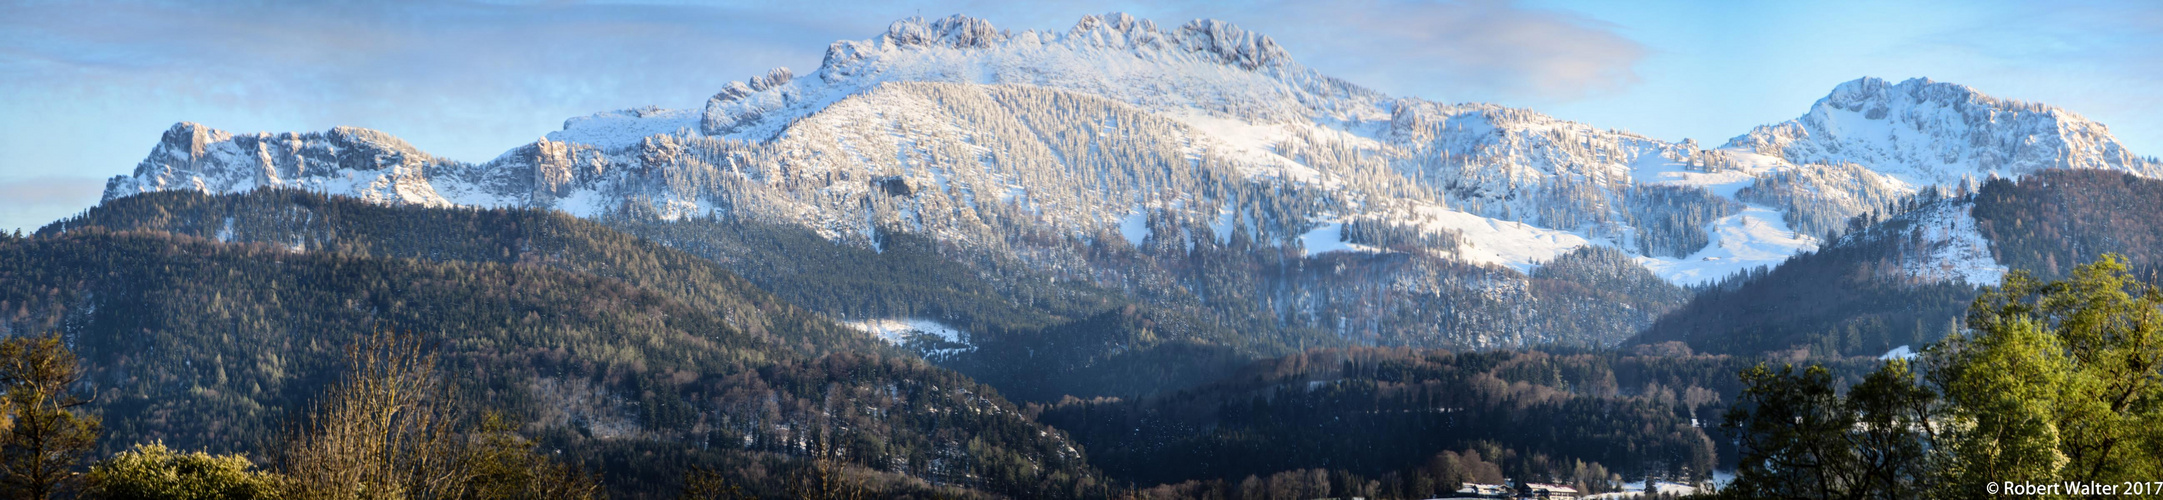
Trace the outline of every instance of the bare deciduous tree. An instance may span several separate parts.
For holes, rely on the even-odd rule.
[[[464,438],[454,429],[462,416],[452,395],[437,379],[436,360],[416,337],[376,333],[347,348],[346,355],[350,371],[347,379],[330,390],[288,439],[283,464],[298,496],[309,498],[358,499],[395,498],[428,499],[459,497],[463,492],[470,467],[462,452]]]

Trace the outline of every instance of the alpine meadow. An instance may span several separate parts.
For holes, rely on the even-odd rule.
[[[280,106],[443,123],[513,99],[479,93],[654,99],[641,73],[603,74],[621,65],[693,64],[679,53],[618,51],[621,39],[719,51],[736,65],[771,53],[822,55],[814,69],[780,67],[697,84],[705,101],[597,112],[480,162],[456,159],[414,145],[465,143],[344,125],[314,131],[232,132],[194,121],[101,145],[148,152],[132,169],[92,161],[36,166],[0,155],[0,216],[40,193],[11,183],[50,172],[93,172],[105,180],[95,204],[0,235],[0,499],[1627,499],[2163,498],[2163,159],[2135,154],[2110,128],[2071,110],[1921,77],[1901,81],[1846,73],[1809,90],[1819,97],[1772,104],[1790,118],[1726,131],[1719,144],[1601,127],[1512,106],[1532,102],[1610,117],[1598,107],[1666,95],[1676,69],[1744,48],[1657,45],[1673,38],[1614,5],[1460,1],[1199,3],[1125,7],[1148,13],[1086,15],[1065,28],[1000,26],[972,16],[891,16],[822,50],[799,42],[878,14],[953,5],[502,3],[264,4],[240,11],[222,3],[0,6],[52,27],[0,20],[0,88],[95,97],[100,71],[143,71],[144,96],[171,104],[127,111],[151,116],[202,105],[276,117]],[[565,53],[561,66],[610,61],[589,71],[523,67],[526,33],[591,38],[601,59]],[[1591,72],[1576,65],[1622,64],[1617,83],[1577,94],[1480,73]],[[259,58],[172,77],[135,57],[211,58],[172,47],[227,47]],[[2046,71],[1988,71],[2001,86],[2057,96],[2051,86],[2086,78]],[[1648,113],[1646,124],[1756,116],[1743,103]],[[2077,89],[2132,85],[2139,96],[2112,113],[2156,114],[2155,80],[2095,78]],[[272,94],[248,75],[314,83],[321,102],[247,101]],[[1795,64],[1794,72],[1923,64],[1924,56]],[[1387,89],[1451,89],[1513,103],[1443,102]],[[1020,20],[1073,6],[966,4]],[[2049,43],[2016,37],[1987,46],[2018,62]],[[1863,58],[1874,37],[1827,42],[1824,50]],[[1747,68],[1720,73],[1734,86],[1775,85]],[[1403,76],[1370,86],[1317,68]],[[0,97],[0,115],[31,115],[33,98]],[[1210,16],[1261,19],[1284,39]],[[1762,16],[1751,23],[1864,21]],[[381,55],[454,39],[394,62]],[[477,88],[407,85],[444,77]],[[2144,57],[2163,51],[2149,25]]]

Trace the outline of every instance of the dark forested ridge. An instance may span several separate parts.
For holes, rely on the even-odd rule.
[[[1611,387],[1612,374],[1584,379],[1518,378],[1442,351],[1314,351],[1356,340],[1308,327],[1271,332],[1267,314],[1224,322],[1225,310],[1175,291],[1142,293],[1053,278],[992,257],[963,262],[929,240],[903,233],[883,234],[876,249],[836,244],[802,228],[720,219],[587,221],[539,211],[401,208],[295,191],[264,190],[235,196],[166,191],[116,200],[0,247],[2,328],[14,333],[59,329],[76,344],[101,391],[114,445],[157,439],[184,450],[249,451],[333,377],[335,350],[368,331],[420,332],[439,345],[464,391],[522,422],[521,430],[602,470],[622,493],[649,494],[671,487],[684,463],[710,463],[771,494],[809,451],[812,433],[841,428],[845,454],[894,492],[952,488],[1019,496],[1065,496],[1108,488],[1087,457],[1100,447],[1128,484],[1282,475],[1314,468],[1433,489],[1464,475],[1439,463],[1504,464],[1510,470],[1599,483],[1615,473],[1701,474],[1712,455],[1675,394],[1715,399],[1703,378],[1659,382],[1674,387]],[[1616,251],[1590,248],[1559,257],[1529,276],[1533,294],[1576,298],[1535,307],[1608,308],[1605,316],[1651,314],[1686,298]],[[1186,257],[1192,276],[1255,277],[1232,267],[1289,265],[1276,280],[1349,279],[1435,264],[1406,253],[1275,258],[1206,247]],[[964,328],[965,346],[919,346],[948,372],[827,317],[923,317]],[[1582,447],[1572,432],[1497,433],[1504,421],[1550,422],[1591,435]],[[1487,312],[1447,310],[1408,312],[1407,321],[1474,321]],[[1596,428],[1624,413],[1638,429],[1662,429],[1655,438]],[[1164,407],[1192,417],[1195,397],[1213,398],[1204,420],[1161,419]],[[1477,410],[1467,413],[1407,411],[1443,398]],[[1379,428],[1436,431],[1417,440],[1380,439]],[[1151,421],[1131,429],[1160,439],[1110,432],[1106,421]],[[1146,258],[1128,247],[1110,246],[1100,258]],[[1005,402],[1004,393],[1048,404],[1023,408]],[[1090,443],[1065,438],[1067,426],[1085,430]],[[1550,324],[1550,328],[1579,331],[1613,326]],[[1420,366],[1423,372],[1373,371],[1383,366]],[[1317,390],[1272,392],[1320,380]],[[1265,371],[1275,383],[1240,382]],[[1206,426],[1223,432],[1180,436]]]
[[[1918,258],[1902,253],[1915,249],[1897,237],[1870,241],[1846,240],[1819,251],[1802,253],[1774,268],[1733,277],[1696,295],[1688,304],[1654,322],[1632,343],[1682,342],[1704,352],[1744,355],[1784,351],[1821,356],[1876,355],[1900,345],[1920,345],[1945,334],[1976,293],[1976,287],[1965,283],[1925,283],[1873,269],[1879,266],[1897,266],[1901,258]],[[1897,219],[1883,223],[1877,230],[1901,233],[1903,221]]]
[[[1241,482],[1244,476],[1268,477],[1277,471],[1319,469],[1348,473],[1376,481],[1370,494],[1391,498],[1421,498],[1457,490],[1448,471],[1432,465],[1442,451],[1482,449],[1511,478],[1611,488],[1619,479],[1641,480],[1648,475],[1676,480],[1705,477],[1716,465],[1717,442],[1706,431],[1740,386],[1732,374],[1756,362],[1754,358],[1695,354],[1675,343],[1620,353],[1557,354],[1503,351],[1462,353],[1400,348],[1321,350],[1249,364],[1233,377],[1199,388],[1138,400],[1071,400],[1042,408],[1042,421],[1067,431],[1091,450],[1091,461],[1113,476],[1146,484],[1197,481]],[[1865,373],[1871,363],[1856,362],[1839,370],[1844,375]]]
[[[2140,275],[2152,274],[2158,264],[2163,264],[2163,181],[2105,170],[2052,170],[2025,177],[2016,182],[1998,178],[1985,184],[1976,197],[1974,213],[1979,230],[1991,241],[1995,259],[2013,269],[2027,270],[2043,279],[2059,279],[2073,268],[2106,253],[2117,253]]]
[[[1971,195],[1925,196],[1909,200],[1891,210],[1869,213],[1849,222],[1850,232],[1828,247],[1799,255],[1774,268],[1729,279],[1700,293],[1685,306],[1659,319],[1632,341],[1639,344],[1682,340],[1700,351],[1746,355],[1777,351],[1820,356],[1875,355],[1901,345],[1919,346],[1938,339],[1958,326],[1957,320],[1980,289],[1972,284],[1924,279],[1902,271],[1904,266],[1931,265],[1934,243],[1923,240],[1918,218],[1929,209],[1962,209],[1971,206],[1977,232],[1987,240],[1993,261],[2049,279],[2104,253],[2120,253],[2138,275],[2152,275],[2163,250],[2163,181],[2103,170],[2047,170],[2017,180],[1991,179]]]
[[[560,213],[528,210],[428,209],[388,207],[358,200],[291,190],[262,190],[240,195],[211,195],[185,191],[148,193],[109,202],[40,229],[40,236],[93,228],[117,231],[156,231],[232,243],[248,243],[282,247],[294,253],[328,253],[364,257],[470,263],[493,263],[527,268],[542,267],[609,278],[727,317],[732,327],[756,333],[781,332],[791,337],[780,345],[802,354],[878,350],[885,344],[832,323],[767,292],[710,261]]]
[[[1325,346],[1342,340],[1312,335],[1287,344],[1265,324],[1235,331],[1192,301],[1140,301],[1123,292],[1072,280],[1060,280],[996,256],[980,256],[970,264],[951,258],[929,238],[902,232],[883,233],[877,250],[832,242],[804,228],[738,220],[702,218],[689,220],[611,219],[610,226],[719,262],[788,300],[842,318],[922,318],[935,320],[967,332],[962,346],[924,345],[951,350],[927,353],[932,360],[998,387],[1010,397],[1024,401],[1051,401],[1063,396],[1138,395],[1204,383],[1254,358],[1293,352],[1301,342]]]
[[[899,352],[887,344],[806,314],[805,308],[839,318],[929,318],[967,331],[966,349],[945,351],[932,359],[1024,399],[1050,401],[1065,395],[1138,395],[1205,382],[1252,358],[1295,352],[1299,346],[1325,346],[1342,340],[1318,334],[1286,343],[1253,318],[1237,335],[1192,302],[1142,303],[1118,291],[1048,276],[993,257],[968,265],[942,255],[931,240],[906,233],[886,233],[877,250],[833,242],[799,226],[707,218],[673,221],[622,217],[597,223],[546,211],[391,208],[355,199],[288,190],[263,190],[239,195],[212,195],[183,191],[152,193],[115,200],[39,231],[49,235],[88,227],[165,231],[221,241],[262,243],[310,252],[550,267],[616,278],[702,308],[726,311],[743,329],[781,329],[802,337],[788,347],[806,355],[840,351]]]
[[[891,477],[889,493],[957,488],[1017,496],[1061,496],[1087,490],[1094,480],[1082,454],[1058,432],[1035,423],[990,387],[908,356],[766,294],[698,259],[620,235],[578,235],[578,224],[545,225],[554,215],[498,211],[387,209],[402,224],[372,241],[350,226],[315,226],[343,231],[303,253],[286,244],[234,243],[157,231],[115,231],[86,223],[116,213],[92,214],[33,238],[0,242],[0,323],[11,336],[58,329],[82,356],[108,430],[108,447],[158,440],[183,449],[257,451],[337,374],[337,350],[370,331],[418,332],[438,347],[461,391],[486,407],[509,413],[525,432],[604,473],[618,493],[636,496],[671,494],[684,464],[712,463],[761,493],[779,495],[783,477],[800,465],[812,434],[826,435],[871,477]],[[391,256],[416,250],[496,258],[430,260]],[[325,251],[341,241],[370,244],[365,252]],[[516,226],[530,236],[489,239]],[[143,205],[140,214],[174,213],[161,205]],[[641,263],[671,262],[669,269],[640,268]],[[455,244],[461,232],[484,244]]]

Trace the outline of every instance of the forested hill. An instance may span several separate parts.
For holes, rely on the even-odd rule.
[[[728,318],[733,327],[788,336],[780,345],[805,356],[844,351],[898,354],[903,350],[827,319],[917,318],[953,326],[959,338],[902,335],[910,349],[1022,399],[1050,401],[1065,395],[1138,395],[1203,383],[1257,357],[1294,353],[1298,346],[1328,346],[1337,338],[1321,334],[1289,339],[1270,333],[1265,317],[1241,318],[1239,331],[1198,317],[1209,313],[1188,299],[1138,303],[1123,292],[1050,276],[1005,260],[963,263],[941,255],[936,243],[917,234],[891,233],[874,249],[833,242],[799,226],[708,218],[662,221],[637,216],[588,221],[547,210],[396,207],[290,189],[264,189],[238,194],[213,195],[190,191],[157,192],[111,200],[80,215],[46,226],[38,234],[52,235],[88,229],[164,231],[224,242],[265,244],[300,252],[553,268],[613,278]]]
[[[671,495],[684,465],[702,463],[728,472],[758,495],[781,495],[785,476],[804,466],[813,434],[821,435],[893,494],[1055,496],[1090,490],[1094,480],[1081,452],[1062,433],[1036,423],[992,388],[911,357],[891,355],[879,342],[768,295],[704,261],[568,218],[544,213],[348,206],[298,193],[278,192],[218,199],[175,193],[173,199],[120,200],[32,237],[0,241],[0,333],[14,335],[59,330],[83,358],[110,448],[157,440],[180,449],[258,452],[339,373],[339,350],[369,331],[413,332],[436,345],[461,393],[481,407],[506,412],[529,435],[602,473],[615,493],[631,498]],[[212,214],[232,203],[312,207],[288,212],[310,237],[273,243],[219,242],[246,234],[288,234]],[[209,238],[149,230],[112,230],[97,223],[128,223],[208,234]]]
[[[1681,340],[1699,351],[1746,355],[1781,351],[1791,356],[1878,355],[1901,345],[1920,346],[1951,332],[1982,285],[1995,285],[2007,270],[2023,270],[2045,279],[2062,278],[2063,273],[2104,253],[2122,253],[2138,275],[2153,276],[2163,254],[2163,181],[2106,170],[2045,170],[2016,180],[1992,179],[1971,194],[1928,192],[1891,210],[1863,215],[1850,222],[1851,232],[1827,248],[1799,255],[1775,268],[1732,278],[1697,295],[1689,304],[1659,319],[1631,342],[1639,345]]]
[[[1979,232],[1991,241],[1994,259],[2006,266],[2029,271],[2044,279],[2062,279],[2076,266],[2091,262],[2104,253],[2121,253],[2139,276],[2152,276],[2163,261],[2163,181],[2105,170],[2058,170],[2024,178],[2016,182],[1997,180],[1986,184],[1977,196],[1974,214]]]
[[[492,263],[526,267],[545,267],[615,279],[723,317],[730,326],[756,334],[784,336],[776,345],[807,355],[847,351],[897,353],[872,337],[838,325],[776,297],[710,261],[619,232],[590,221],[542,210],[391,207],[295,190],[260,190],[236,195],[208,195],[197,192],[158,192],[109,201],[78,215],[43,227],[37,235],[53,235],[95,227],[113,231],[157,231],[233,243],[256,243],[285,248],[296,253],[334,253],[360,257],[399,258],[446,262]]]

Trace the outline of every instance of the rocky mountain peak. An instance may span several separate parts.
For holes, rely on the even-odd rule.
[[[881,37],[869,42],[884,49],[929,48],[969,49],[988,49],[1011,43],[1066,43],[1079,46],[1149,50],[1177,49],[1210,57],[1222,63],[1250,70],[1268,66],[1281,66],[1292,61],[1289,54],[1271,38],[1220,20],[1197,19],[1169,32],[1160,29],[1154,22],[1127,14],[1115,13],[1083,16],[1063,37],[1047,39],[1045,34],[1027,30],[1021,35],[995,27],[987,20],[959,15],[933,20],[914,17],[893,22]],[[843,46],[852,42],[837,42],[823,66],[843,65],[861,60],[860,46]]]
[[[928,21],[919,17],[912,17],[891,23],[882,40],[894,46],[940,46],[960,49],[989,47],[1006,41],[1012,37],[1012,33],[995,28],[989,21],[961,15],[955,15],[940,19]]]
[[[423,152],[389,133],[358,127],[336,127],[325,132],[235,134],[191,122],[181,122],[168,129],[152,151],[129,176],[117,176],[109,180],[104,196],[107,200],[142,192],[183,189],[217,192],[239,192],[262,186],[320,187],[374,200],[417,203],[433,206],[451,204],[427,187],[427,174],[454,164]]]
[[[179,122],[170,127],[162,136],[160,142],[154,149],[154,153],[164,152],[180,159],[189,159],[200,158],[205,152],[205,147],[210,144],[229,140],[231,135],[225,132],[210,128],[194,122]]]
[[[346,126],[337,126],[323,134],[334,147],[372,155],[393,155],[417,163],[433,162],[434,158],[395,135],[372,129]]]
[[[903,81],[1032,85],[1078,91],[1160,110],[1183,109],[1280,121],[1326,114],[1341,119],[1370,110],[1377,93],[1322,75],[1294,63],[1287,51],[1267,36],[1218,20],[1197,20],[1169,29],[1125,13],[1085,16],[1065,33],[1003,30],[984,20],[960,15],[937,19],[911,18],[895,22],[872,39],[838,41],[829,46],[820,68],[807,79],[783,72],[728,84],[707,101],[697,128],[706,135],[770,140],[782,124],[816,111],[816,107],[885,83]]]
[[[1950,184],[1963,177],[2018,176],[2049,168],[2090,168],[2123,170],[2154,177],[2160,166],[2129,153],[2104,126],[2069,111],[2038,103],[1993,97],[1966,86],[1916,77],[1896,84],[1879,78],[1862,78],[1840,84],[1799,119],[1759,127],[1728,142],[1727,147],[1778,157],[1796,164],[1859,164],[1914,185]]]
[[[1191,22],[1181,28],[1183,45],[1190,51],[1213,54],[1221,58],[1223,62],[1251,70],[1267,66],[1281,66],[1291,61],[1288,53],[1267,36],[1248,31],[1223,21],[1202,19]]]
[[[1943,107],[1980,107],[2048,114],[2064,113],[2064,110],[2041,104],[1993,97],[1982,93],[1968,86],[1922,78],[1913,78],[1895,84],[1880,78],[1864,77],[1837,85],[1818,105],[1862,113],[1869,119],[1886,119],[1894,106],[1910,107],[1927,104]]]

